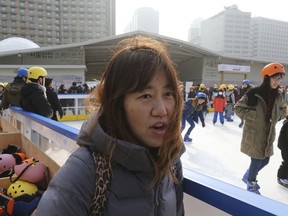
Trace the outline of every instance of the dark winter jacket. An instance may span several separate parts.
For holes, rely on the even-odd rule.
[[[280,133],[278,139],[278,148],[282,150],[282,149],[286,147],[287,149],[288,143],[288,121],[287,119],[283,122],[283,126],[281,128]]]
[[[154,176],[152,157],[149,151],[145,148],[138,145],[120,140],[115,140],[105,133],[95,119],[91,119],[83,125],[79,136],[78,143],[81,147],[76,150],[68,159],[51,181],[38,206],[36,213],[37,216],[66,215],[84,216],[88,214],[95,188],[95,163],[91,154],[88,149],[106,154],[111,156],[111,151],[113,150],[111,161],[112,171],[111,183],[109,191],[107,205],[104,212],[104,216],[169,216],[184,215],[183,202],[182,181],[183,181],[181,160],[179,158],[175,163],[176,174],[181,183],[175,185],[172,180],[172,176],[170,175],[163,179],[157,186],[151,188],[150,184]]]
[[[194,99],[188,99],[188,100],[184,102],[184,105],[182,115],[182,119],[185,119],[190,116],[196,111],[198,111],[202,110],[203,106],[198,104],[198,99],[196,98],[192,98]]]
[[[23,109],[27,111],[31,112],[44,116],[48,118],[51,118],[53,114],[50,103],[48,101],[45,92],[45,87],[37,83],[31,82],[32,83],[27,83],[22,87],[21,92],[21,96],[22,96],[20,104]]]
[[[285,117],[286,111],[286,107],[283,101],[281,93],[278,93],[272,106],[270,123],[266,119],[268,109],[265,101],[255,87],[255,89],[251,89],[249,94],[245,94],[235,105],[235,112],[240,119],[245,121],[242,138],[241,145],[241,151],[249,156],[253,158],[260,159],[264,159],[265,157],[269,157],[273,155],[273,143],[275,139],[276,134],[275,130],[275,126],[277,122]]]
[[[25,82],[23,80],[15,79],[14,80],[12,83],[10,83],[5,87],[2,100],[2,108],[4,109],[8,108],[9,105],[17,106],[20,107],[21,93],[21,89],[25,84]]]
[[[46,89],[46,93],[48,101],[50,104],[53,111],[53,115],[51,119],[58,121],[57,120],[57,111],[59,112],[59,116],[61,117],[63,116],[63,112],[62,107],[59,100],[57,93],[55,92],[53,88],[49,87],[47,88]]]

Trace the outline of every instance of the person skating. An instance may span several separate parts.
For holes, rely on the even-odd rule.
[[[213,124],[217,123],[218,115],[219,113],[219,119],[221,124],[223,125],[224,123],[224,118],[223,113],[225,109],[226,104],[226,100],[223,95],[223,90],[221,89],[219,89],[219,91],[217,95],[214,98],[212,104],[213,102],[214,111],[213,120]]]
[[[192,138],[188,137],[195,126],[195,124],[193,118],[193,114],[195,111],[199,111],[203,109],[203,105],[202,105],[205,101],[206,97],[207,97],[205,93],[201,92],[198,92],[195,98],[189,99],[184,103],[184,106],[182,114],[182,118],[181,131],[183,131],[184,130],[186,125],[186,120],[190,125],[184,137],[184,142],[192,142]],[[204,127],[205,127],[205,122],[203,127],[203,125],[202,123],[203,128]]]
[[[242,86],[240,88],[240,93],[239,98],[243,97],[244,94],[252,87],[251,84],[250,80],[246,79],[242,81]],[[242,128],[244,123],[241,119],[240,125],[239,123],[239,128]]]
[[[261,74],[263,78],[262,84],[258,87],[253,88],[238,101],[235,106],[235,112],[240,119],[244,121],[244,125],[240,151],[249,156],[251,160],[250,165],[242,179],[246,184],[248,191],[260,194],[259,190],[260,188],[257,182],[257,176],[260,170],[266,166],[269,162],[270,158],[273,154],[273,144],[276,135],[275,126],[277,122],[286,117],[286,107],[281,94],[278,90],[281,80],[285,74],[285,71],[283,65],[279,63],[270,63],[264,67]]]

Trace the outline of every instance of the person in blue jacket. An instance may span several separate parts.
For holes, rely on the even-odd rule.
[[[183,131],[184,130],[186,125],[186,120],[190,125],[184,137],[184,142],[192,142],[192,138],[189,137],[190,134],[195,126],[194,120],[193,119],[193,115],[195,111],[199,111],[203,109],[203,104],[205,101],[206,97],[207,97],[205,93],[201,92],[198,92],[195,98],[189,99],[184,103],[184,105],[182,113],[182,118],[181,131]],[[204,128],[205,124],[204,123],[204,126],[202,125]]]
[[[182,183],[183,184],[182,166],[180,158],[185,149],[181,135],[180,124],[181,119],[182,93],[176,70],[163,43],[151,38],[138,35],[121,41],[116,51],[107,65],[101,80],[99,84],[91,94],[96,112],[82,126],[77,143],[79,147],[69,158],[53,178],[41,199],[36,211],[36,216],[67,215],[83,216],[87,215],[122,216],[180,216],[184,215]]]

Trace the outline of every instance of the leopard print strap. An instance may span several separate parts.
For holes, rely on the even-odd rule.
[[[109,158],[106,156],[100,153],[92,151],[94,152],[92,154],[94,159],[96,168],[96,181],[94,196],[91,203],[89,214],[91,216],[102,216],[104,213],[105,206],[108,198],[108,195],[111,178],[111,172],[109,164]]]

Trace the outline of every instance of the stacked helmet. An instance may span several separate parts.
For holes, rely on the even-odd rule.
[[[19,180],[17,182],[11,183],[7,191],[7,194],[11,197],[15,198],[24,194],[33,195],[35,195],[38,190],[38,187],[34,184],[25,181]]]
[[[28,69],[24,68],[19,68],[17,72],[17,77],[21,77],[19,78],[24,77],[28,77]]]
[[[27,181],[31,183],[37,183],[41,181],[45,176],[46,169],[47,167],[42,163],[38,161],[29,162],[29,160],[24,160],[21,164],[17,165],[15,165],[14,170],[17,176],[20,177],[21,180],[23,180]]]
[[[267,76],[266,75],[270,77],[271,76],[276,75],[274,74],[281,73],[283,75],[285,75],[285,70],[283,65],[279,63],[271,63],[267,65],[262,69],[262,71],[261,76],[263,77]]]
[[[47,72],[44,68],[40,67],[31,67],[30,69],[29,67],[28,74],[28,78],[31,79],[36,79],[36,80],[40,77],[45,77],[47,76]]]
[[[0,174],[6,171],[6,170],[13,169],[13,168],[16,164],[16,161],[12,154],[0,154]]]
[[[198,92],[196,96],[198,99],[206,99],[206,94],[202,92]]]
[[[250,80],[244,80],[243,79],[242,84],[250,85],[251,84]]]

